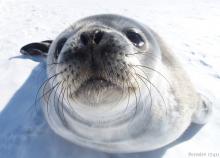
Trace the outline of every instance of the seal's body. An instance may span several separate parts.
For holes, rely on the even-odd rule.
[[[108,152],[134,152],[154,150],[163,146],[175,140],[185,131],[192,121],[198,123],[205,123],[211,110],[210,105],[206,104],[196,92],[187,75],[179,63],[174,55],[166,46],[159,36],[148,27],[128,18],[116,15],[98,15],[82,19],[74,24],[62,33],[54,40],[50,46],[47,58],[47,65],[48,81],[42,91],[44,98],[44,102],[42,106],[43,111],[50,126],[57,134],[74,143],[84,146]]]

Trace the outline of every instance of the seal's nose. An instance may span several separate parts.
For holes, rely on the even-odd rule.
[[[80,35],[80,39],[82,43],[86,46],[91,44],[92,45],[98,45],[102,39],[104,34],[104,32],[100,30],[96,30],[92,32],[84,32]]]

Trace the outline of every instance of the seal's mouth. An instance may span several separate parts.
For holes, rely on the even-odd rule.
[[[98,96],[106,100],[106,96],[109,99],[113,98],[109,96],[111,96],[113,92],[117,91],[121,91],[122,89],[115,83],[111,82],[111,81],[106,79],[102,77],[91,76],[91,77],[82,82],[78,89],[74,92],[76,98],[84,98],[79,100],[85,100],[85,98],[88,100],[90,100],[90,102],[93,102]],[[96,101],[96,105],[99,102],[101,102],[100,98],[99,101]]]
[[[112,82],[102,77],[97,77],[93,76],[89,78],[83,82],[79,88],[79,89],[84,88],[94,89],[96,90],[104,88],[113,87],[114,87],[117,85]]]
[[[123,88],[119,85],[121,84],[114,83],[114,80],[112,81],[101,76],[92,76],[81,82],[80,86],[75,90],[72,96],[75,100],[76,101],[80,102],[86,105],[105,105],[111,103],[111,104],[116,101],[120,100],[120,97],[121,99],[123,92]]]
[[[101,77],[91,77],[88,79],[83,83],[88,84],[89,84],[97,82],[103,83],[104,82],[110,82],[105,79]]]

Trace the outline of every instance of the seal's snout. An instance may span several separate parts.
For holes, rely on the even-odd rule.
[[[85,46],[92,45],[94,46],[99,44],[103,37],[104,33],[103,31],[99,30],[95,30],[91,32],[84,32],[80,35],[80,39],[83,45],[84,44]]]
[[[133,47],[130,43],[126,35],[125,37],[125,32],[121,32],[116,29],[109,27],[105,27],[97,25],[91,26],[82,27],[73,34],[69,35],[63,43],[62,39],[58,40],[57,49],[53,54],[59,54],[58,63],[63,63],[56,66],[58,72],[63,72],[61,79],[70,83],[71,93],[75,98],[81,102],[86,105],[92,102],[96,104],[106,103],[113,103],[112,98],[114,98],[114,101],[123,94],[125,90],[127,93],[127,88],[134,87],[133,90],[135,90],[137,82],[134,83],[134,80],[130,76],[132,72],[128,65],[130,61],[127,57],[126,54],[132,53],[134,51]],[[133,56],[133,60],[136,58]],[[87,98],[86,102],[84,98]]]
[[[115,31],[105,29],[97,27],[96,28],[92,28],[85,30],[81,30],[71,37],[71,39],[66,42],[66,46],[69,46],[68,49],[64,49],[63,53],[61,53],[61,59],[60,57],[61,62],[69,64],[76,68],[78,72],[79,71],[83,70],[83,72],[87,71],[88,72],[93,72],[97,73],[97,71],[106,71],[110,69],[116,65],[120,65],[116,69],[121,69],[119,68],[125,65],[124,57],[126,52],[128,52],[128,46],[124,43],[126,43],[124,39],[120,34]],[[118,71],[114,70],[112,71]]]

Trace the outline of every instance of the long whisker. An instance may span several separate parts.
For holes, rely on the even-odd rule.
[[[134,55],[139,56],[137,55],[142,55],[147,57],[148,58],[154,59],[153,60],[158,58],[158,57],[156,54],[155,56],[153,52],[147,52],[143,51],[145,52],[137,52],[124,55],[126,56],[126,57]]]
[[[157,73],[163,77],[168,83],[170,86],[171,88],[171,85],[169,81],[162,73],[155,69],[144,65],[135,65],[129,64],[129,66],[134,67],[135,67],[139,68],[139,69],[144,68],[151,70]],[[140,68],[140,67],[141,67],[142,68]]]
[[[52,105],[54,105],[56,110],[58,110],[59,106],[58,107],[59,103],[58,100],[57,95],[56,95],[58,90],[60,86],[63,82],[62,80],[56,88],[54,92],[53,102],[54,104]]]
[[[51,94],[52,94],[54,89],[58,86],[59,86],[61,82],[59,82],[54,86],[53,87],[53,88],[50,93],[48,97],[47,104],[46,102],[47,110],[47,114],[49,119],[50,119],[49,110],[49,105]]]
[[[61,90],[58,96],[58,99],[57,104],[58,102],[57,106],[59,117],[62,118],[60,119],[64,121],[64,119],[61,115],[60,106],[64,106],[59,104],[61,103],[61,104],[63,103],[59,101],[62,101],[60,100],[62,93],[63,95],[63,89],[64,91],[63,86],[63,85],[65,81],[63,81],[61,85]]]
[[[62,98],[61,107],[63,109],[61,109],[64,121],[65,125],[67,125],[67,123],[64,112],[64,99],[66,98],[64,98],[67,87],[65,88],[66,87],[61,88],[64,89],[63,92],[62,96],[63,94]],[[64,82],[65,82],[65,81],[64,80]]]
[[[167,114],[167,105],[164,98],[163,97],[159,89],[149,80],[147,80],[147,78],[139,74],[135,74],[146,80],[152,85],[160,96],[165,106],[166,112],[166,116]]]
[[[50,92],[51,89],[49,89],[46,93],[45,90],[47,86],[47,85],[49,82],[47,84],[45,84],[45,86],[43,88],[42,93],[43,93],[41,97],[39,98],[44,98],[45,100],[45,96],[49,93],[47,92]],[[58,75],[50,79],[54,79],[53,80],[51,83],[51,87],[53,87],[54,82],[56,78]]]
[[[125,110],[126,111],[130,102],[130,97],[131,93],[130,95],[130,90],[127,80],[125,80],[128,88],[127,87],[128,93],[128,100]]]
[[[147,86],[146,82],[143,82],[143,79],[136,75],[138,78],[141,79],[142,82],[145,84],[146,87],[146,86],[151,97],[151,91],[150,91],[150,88]],[[135,71],[135,74],[138,74],[136,70],[134,67],[131,67]],[[152,99],[151,99],[151,105],[152,105]],[[141,95],[141,92],[140,92]],[[148,77],[147,77],[148,78]],[[148,79],[149,80],[149,79]],[[140,88],[139,88],[140,89]]]
[[[137,95],[133,85],[130,80],[126,80],[130,83],[128,84],[132,86],[130,86],[131,88],[131,89],[135,96],[135,100],[136,102],[135,106],[135,110],[134,117],[135,116],[137,112],[137,108],[138,104],[137,105],[138,102]],[[134,119],[135,117],[132,118]]]
[[[141,97],[141,92],[139,84],[137,80],[133,74],[131,72],[130,74],[134,79],[138,87],[139,92],[140,96],[139,94],[138,104],[137,102],[138,105]],[[135,72],[136,75],[136,70],[133,68]]]
[[[36,109],[37,104],[38,100],[39,102],[40,100],[43,96],[42,96],[38,98],[38,96],[42,88],[45,89],[45,87],[49,82],[52,78],[56,78],[58,75],[62,73],[63,72],[58,72],[60,73],[55,74],[47,79],[48,80],[45,80],[39,88],[36,95],[34,104]]]
[[[67,86],[67,95],[66,93],[67,97],[66,95],[67,103],[67,104],[71,109],[73,112],[74,110],[70,103],[69,98],[70,94],[72,97],[71,90],[71,86]],[[69,85],[69,77],[67,80],[67,85]]]
[[[148,77],[146,79],[150,84],[151,85],[155,88],[156,88],[156,89],[159,93],[159,88],[158,90],[154,84],[151,83],[153,82],[150,82],[148,75],[142,68],[138,67],[135,67],[139,69],[144,73],[146,73],[144,74]],[[156,71],[156,70],[149,67],[144,66],[144,68],[148,68],[153,70],[153,71],[157,72],[166,80],[170,87],[172,87],[170,83],[164,75],[158,71]],[[166,105],[164,98],[162,97],[163,101],[165,103],[165,107]],[[160,92],[160,96],[163,96],[162,95]],[[167,112],[167,107],[166,109],[166,114]]]
[[[147,88],[151,99],[150,104],[150,111],[152,107],[152,99],[151,88],[151,84],[149,85],[150,87],[148,87],[146,83],[140,76],[136,75],[145,85]],[[150,80],[147,73],[144,72],[141,68],[137,67],[134,68],[133,66],[129,66],[134,69],[135,73],[137,73],[135,69],[136,68],[140,69],[146,76],[146,80],[149,81],[150,81]]]
[[[140,76],[136,75],[140,80],[144,83],[148,90],[150,98],[150,110],[151,112],[151,108],[153,103],[151,91],[151,83],[150,85],[150,89],[147,84]]]

